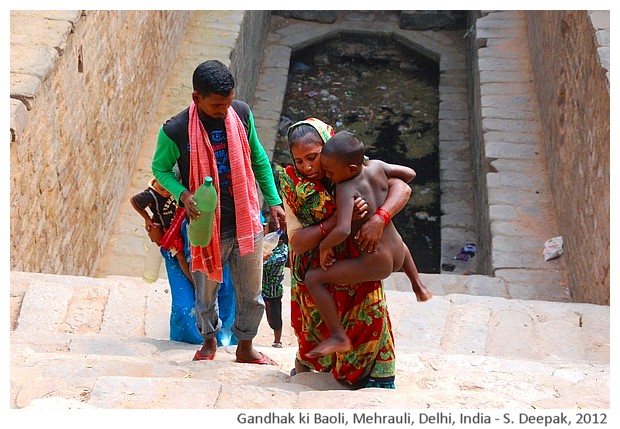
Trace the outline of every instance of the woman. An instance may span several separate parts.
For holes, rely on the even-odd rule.
[[[355,387],[372,387],[395,388],[395,355],[393,339],[382,282],[374,281],[350,285],[331,285],[329,289],[335,301],[341,321],[354,346],[350,351],[311,358],[307,356],[308,352],[318,345],[329,333],[304,283],[304,277],[307,270],[318,265],[316,247],[336,224],[333,184],[326,179],[320,163],[320,155],[323,145],[333,134],[332,127],[315,118],[310,118],[290,126],[288,134],[289,147],[295,165],[278,169],[287,222],[287,231],[291,253],[291,318],[293,328],[298,340],[298,350],[293,373],[315,370],[322,372],[331,371],[336,379],[346,382]],[[350,238],[335,248],[336,259],[359,256],[358,250],[371,252],[375,250],[385,224],[382,216],[373,214],[364,224],[358,235],[354,239]],[[388,197],[382,208],[393,216],[404,207],[411,193],[410,186],[399,180],[391,179]],[[360,210],[365,209],[365,202],[358,200],[355,205]],[[358,218],[363,218],[367,213],[362,211]]]

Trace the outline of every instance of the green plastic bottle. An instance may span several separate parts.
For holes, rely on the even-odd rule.
[[[213,185],[213,180],[211,176],[206,176],[203,184],[196,190],[193,197],[196,203],[196,207],[201,213],[199,217],[189,223],[188,230],[188,235],[191,245],[205,247],[210,243],[212,235],[214,215],[218,200],[216,189]]]

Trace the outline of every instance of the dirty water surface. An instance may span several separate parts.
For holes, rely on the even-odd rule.
[[[286,138],[286,130],[293,123],[311,116],[319,118],[332,125],[335,132],[346,130],[353,132],[365,143],[367,157],[412,167],[418,175],[410,184],[413,191],[407,206],[392,219],[394,223],[413,255],[420,273],[438,273],[440,269],[441,234],[440,229],[440,199],[438,145],[438,112],[439,108],[438,85],[439,71],[436,63],[386,37],[379,37],[344,34],[292,53],[287,86],[279,129],[279,135],[273,159],[275,164],[284,165],[291,163]]]

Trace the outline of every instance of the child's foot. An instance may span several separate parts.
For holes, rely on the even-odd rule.
[[[340,338],[332,336],[324,340],[316,347],[310,351],[307,355],[309,357],[317,357],[332,353],[341,352],[345,352],[351,350],[352,346],[350,339],[348,337]]]
[[[433,294],[429,291],[423,286],[422,286],[419,291],[414,290],[415,295],[418,302],[424,302],[432,298]]]
[[[282,348],[283,346],[281,342],[277,341],[275,341],[274,343],[273,341],[272,347],[277,348]]]

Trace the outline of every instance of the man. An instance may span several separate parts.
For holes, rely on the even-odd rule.
[[[216,336],[222,325],[217,305],[218,282],[222,282],[222,267],[228,262],[238,302],[233,331],[238,340],[236,352],[237,363],[273,364],[270,358],[254,349],[252,343],[264,312],[264,302],[261,296],[263,227],[260,218],[260,208],[256,185],[257,181],[272,217],[280,229],[285,229],[285,216],[276,187],[269,159],[258,139],[251,110],[246,103],[235,99],[235,81],[227,67],[219,61],[210,60],[198,65],[193,74],[192,105],[167,121],[160,130],[152,167],[154,176],[186,209],[191,222],[200,215],[192,195],[207,175],[212,177],[219,197],[213,227],[213,238],[206,247],[191,246],[191,268],[196,287],[197,324],[204,338],[203,346],[195,353],[194,360],[213,360],[217,347]],[[178,164],[181,178],[179,182],[174,171],[174,164]]]

